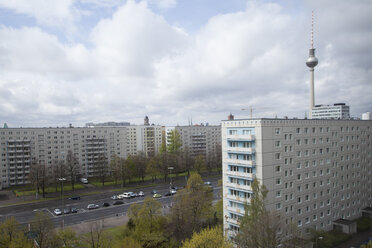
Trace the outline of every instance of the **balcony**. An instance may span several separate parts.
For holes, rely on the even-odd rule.
[[[232,141],[253,141],[255,140],[255,136],[253,135],[227,135],[227,140]]]
[[[252,190],[251,186],[247,185],[240,184],[227,182],[223,184],[225,185],[223,186],[234,188],[243,190],[248,191],[252,191]]]
[[[246,178],[251,179],[253,180],[255,177],[256,176],[252,173],[247,173],[236,171],[232,171],[226,170],[225,173],[227,175],[238,177]]]
[[[240,225],[240,221],[239,220],[228,217],[226,218],[226,222],[232,224],[236,225]]]
[[[255,166],[255,161],[251,160],[247,160],[231,159],[226,159],[226,163],[231,164],[239,165],[248,166]]]
[[[240,209],[240,208],[228,206],[226,206],[226,209],[231,212],[234,212],[240,214],[244,214],[245,212],[245,211]]]
[[[239,147],[228,147],[227,150],[227,152],[240,153],[251,154],[255,153],[255,148],[251,148]]]

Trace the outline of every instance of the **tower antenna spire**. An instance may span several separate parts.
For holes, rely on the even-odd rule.
[[[312,9],[312,19],[311,34],[311,48],[314,48],[313,44],[314,46],[314,12]]]
[[[310,69],[309,68],[310,74],[310,100],[309,117],[311,120],[312,116],[312,109],[313,109],[315,105],[314,82],[314,67],[318,64],[318,60],[315,56],[315,50],[313,42],[314,30],[314,11],[312,11],[312,18],[311,37],[311,46],[309,50],[309,56],[306,62],[306,64]]]

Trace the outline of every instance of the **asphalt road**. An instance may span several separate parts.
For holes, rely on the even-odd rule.
[[[48,213],[51,217],[56,226],[62,226],[62,222],[66,226],[74,224],[77,224],[88,221],[92,221],[120,215],[125,215],[131,204],[135,203],[142,203],[145,197],[139,197],[128,199],[124,199],[124,204],[116,206],[112,205],[113,201],[110,197],[113,196],[106,193],[98,194],[86,196],[81,196],[81,200],[74,200],[64,199],[64,207],[76,207],[79,211],[76,213],[72,213],[58,216],[54,214],[54,209],[58,208],[62,209],[62,200],[56,200],[26,204],[4,207],[0,207],[0,221],[4,221],[6,217],[14,216],[18,222],[25,225],[29,224],[35,216],[36,212],[41,211]],[[134,192],[143,191],[145,196],[152,196],[151,189],[155,189],[164,196],[156,199],[162,203],[164,208],[170,207],[173,198],[172,196],[164,197],[165,193],[169,191],[169,185],[164,184],[153,188],[142,188],[138,190],[130,190]],[[218,191],[217,183],[219,178],[211,178],[210,181],[214,191],[214,199],[218,198]],[[87,205],[92,203],[97,204],[101,208],[90,210],[87,209]],[[107,202],[111,205],[108,207],[102,207],[103,202]],[[174,186],[182,187],[184,186],[175,184]],[[117,194],[123,193],[118,190]]]

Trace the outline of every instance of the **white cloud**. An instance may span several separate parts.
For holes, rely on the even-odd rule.
[[[353,116],[372,108],[372,104],[367,96],[372,94],[371,75],[371,19],[368,14],[372,4],[357,2],[349,8],[347,4],[334,2],[332,8],[322,1],[308,2],[309,9],[302,9],[296,14],[289,13],[278,4],[249,3],[243,11],[215,16],[196,32],[191,35],[169,24],[163,17],[152,12],[145,1],[137,2],[129,0],[116,9],[110,17],[99,21],[84,39],[84,43],[64,43],[41,26],[25,28],[0,27],[0,96],[4,99],[0,105],[0,119],[16,126],[52,126],[72,124],[80,125],[90,121],[127,121],[142,123],[144,115],[149,115],[151,122],[161,124],[185,124],[192,116],[194,123],[203,121],[217,124],[231,112],[241,117],[247,117],[250,112],[242,112],[242,108],[254,107],[254,116],[281,117],[285,115],[303,117],[308,108],[308,89],[309,75],[305,63],[308,53],[310,26],[310,9],[316,9],[316,33],[315,42],[319,64],[316,68],[316,103],[348,102],[351,106]],[[9,4],[6,7],[34,16],[42,23],[48,19],[46,11],[37,12],[37,6]],[[62,19],[76,20],[80,15],[72,10],[73,2],[65,2],[60,11],[52,10]],[[105,1],[105,8],[110,8],[112,1]],[[94,0],[84,0],[85,3],[94,4]]]

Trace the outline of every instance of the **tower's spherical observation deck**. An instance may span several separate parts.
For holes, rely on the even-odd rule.
[[[311,68],[313,68],[318,64],[318,60],[315,56],[315,48],[310,48],[309,51],[309,57],[306,62],[306,65]]]

